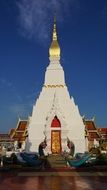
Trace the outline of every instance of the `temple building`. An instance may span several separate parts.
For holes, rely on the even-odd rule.
[[[83,118],[83,119],[85,126],[85,136],[87,145],[86,145],[87,147],[87,151],[90,151],[92,148],[97,146],[98,148],[100,143],[101,137],[101,136],[95,123],[95,119],[94,118],[90,119],[87,119]]]
[[[11,149],[9,148],[13,147],[14,141],[10,136],[8,133],[4,133],[6,134],[0,134],[0,153],[1,155],[2,148],[5,147],[7,149]]]
[[[44,151],[48,154],[59,154],[63,152],[70,152],[72,147],[75,152],[80,152],[82,153],[86,151],[90,151],[94,147],[98,147],[102,150],[107,151],[107,127],[103,128],[96,126],[94,118],[90,119],[86,119],[85,117],[81,117],[78,107],[75,103],[73,98],[69,93],[65,80],[64,71],[60,61],[61,57],[61,50],[58,41],[57,33],[56,28],[56,22],[54,19],[54,25],[53,30],[52,41],[49,50],[49,64],[46,70],[45,74],[45,78],[43,86],[39,96],[36,101],[35,105],[33,107],[32,115],[26,120],[19,119],[15,128],[11,129],[7,134],[0,134],[0,153],[5,146],[7,150],[12,150],[13,147],[17,149],[24,150],[29,152],[30,151],[38,152],[38,148],[41,142],[45,142],[47,145]]]
[[[28,136],[28,132],[29,120],[19,118],[17,123],[16,127],[11,129],[8,133],[2,134],[0,132],[0,154],[2,150],[2,147],[6,147],[7,151],[10,151],[14,148],[12,147],[16,148],[15,147],[21,151],[25,149],[25,146],[26,140]],[[83,117],[83,121],[85,126],[85,131],[84,135],[85,137],[85,141],[86,151],[91,151],[93,147],[99,147],[101,151],[107,151],[107,127],[103,128],[97,126],[95,122],[95,118],[89,119],[87,119]],[[58,120],[54,119],[52,122],[52,126],[54,127],[58,127],[60,124]]]
[[[22,147],[24,150],[25,145],[25,141],[27,134],[27,129],[28,121],[26,120],[22,120],[19,118],[17,125],[15,129],[11,129],[10,133],[10,137],[13,141],[14,139],[14,144],[16,144],[17,148],[21,149]]]
[[[46,141],[47,146],[45,150],[47,154],[59,154],[65,151],[69,151],[68,141],[69,142],[71,142],[74,147],[75,151],[75,153],[77,152],[81,152],[81,153],[85,152],[86,148],[85,137],[85,125],[81,116],[79,112],[78,106],[74,103],[74,98],[70,96],[65,80],[64,71],[60,61],[61,55],[61,50],[58,41],[57,33],[56,28],[56,22],[54,19],[54,23],[52,41],[49,50],[49,64],[46,70],[45,74],[45,78],[43,86],[39,96],[36,101],[35,106],[34,104],[32,114],[29,119],[28,132],[28,136],[26,140],[26,148],[25,146],[26,151],[38,151],[38,147],[41,142]]]

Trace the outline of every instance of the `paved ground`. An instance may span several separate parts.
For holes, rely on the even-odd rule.
[[[78,176],[73,175],[73,176],[33,176],[18,176],[17,174],[13,173],[0,172],[0,190],[107,190],[107,175],[105,176],[98,176],[96,175],[92,176],[88,176],[88,173],[83,173],[87,175],[82,176],[81,173],[78,173]]]

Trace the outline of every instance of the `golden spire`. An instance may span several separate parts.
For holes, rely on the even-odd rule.
[[[53,35],[53,42],[54,40],[57,41],[57,37],[56,26],[56,17],[54,17],[54,22]]]
[[[49,49],[49,53],[50,57],[60,57],[60,47],[58,43],[57,38],[56,25],[56,17],[54,17],[54,21],[53,34],[52,41],[51,45]]]

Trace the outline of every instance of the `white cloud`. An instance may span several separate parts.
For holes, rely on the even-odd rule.
[[[4,86],[4,85],[10,88],[12,87],[12,83],[8,81],[4,78],[0,78],[0,84]]]
[[[74,4],[79,0],[29,0],[21,0],[17,2],[17,5],[19,9],[19,16],[21,27],[22,28],[21,32],[23,32],[23,35],[27,35],[28,38],[36,37],[36,39],[43,40],[48,38],[49,31],[51,27],[49,26],[50,22],[50,20],[52,20],[55,13],[56,13],[57,17],[57,20],[60,21],[64,20],[65,16],[70,12],[70,8],[73,8],[71,7],[76,5]]]
[[[27,116],[31,113],[29,113],[31,108],[32,108],[32,103],[28,102],[30,103],[24,104],[25,103],[21,104],[17,104],[19,103],[14,104],[9,107],[10,112],[18,116],[24,117],[22,116]]]
[[[26,110],[26,106],[19,104],[13,104],[15,105],[11,105],[9,109],[10,109],[10,111],[18,115],[21,114],[23,114]]]
[[[22,102],[22,98],[18,92],[17,91],[15,87],[12,82],[11,82],[5,78],[0,78],[0,88],[5,88],[5,90],[9,91],[7,92],[12,92],[12,97],[14,95],[15,98],[20,102]]]

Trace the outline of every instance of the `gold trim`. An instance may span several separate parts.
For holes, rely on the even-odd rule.
[[[44,85],[45,88],[58,88],[56,87],[60,88],[62,88],[67,85]]]

